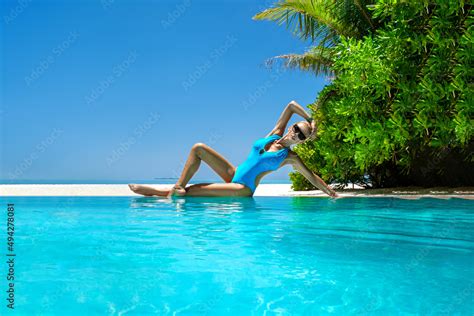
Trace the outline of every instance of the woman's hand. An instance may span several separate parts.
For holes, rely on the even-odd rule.
[[[186,193],[186,191],[182,186],[178,185],[174,185],[169,192],[167,196],[168,198],[172,196],[184,196]]]
[[[314,120],[313,119],[310,123],[311,127],[311,133],[309,137],[307,138],[314,139],[316,137],[317,129],[316,124]]]
[[[326,193],[330,196],[335,198],[340,197],[331,187],[327,186],[327,191]]]
[[[329,194],[330,196],[336,198],[340,197],[335,191],[331,190]]]

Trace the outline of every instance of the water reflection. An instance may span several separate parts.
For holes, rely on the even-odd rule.
[[[199,210],[218,211],[224,214],[234,213],[256,208],[257,204],[254,198],[250,197],[174,197],[170,198],[154,197],[133,197],[130,202],[130,209],[144,209],[148,208],[159,209],[164,209],[168,210],[172,209],[178,212],[189,212]]]

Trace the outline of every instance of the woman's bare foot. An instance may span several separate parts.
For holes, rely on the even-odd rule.
[[[176,185],[176,183],[171,189],[168,194],[167,197],[176,196],[184,196],[186,194],[186,190],[180,185]]]
[[[144,185],[134,184],[130,184],[128,185],[131,190],[136,193],[139,194],[146,196],[160,195],[163,196],[163,192],[160,191],[152,187]]]

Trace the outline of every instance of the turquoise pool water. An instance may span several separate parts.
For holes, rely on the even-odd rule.
[[[474,308],[474,202],[460,199],[439,200],[435,199],[406,200],[389,198],[345,198],[334,200],[323,198],[285,197],[223,198],[188,197],[175,199],[116,197],[16,197],[1,199],[5,203],[15,203],[15,315],[324,315],[473,315]],[[2,315],[10,312],[5,306],[7,283],[2,275]],[[8,268],[4,262],[0,269],[5,276]]]

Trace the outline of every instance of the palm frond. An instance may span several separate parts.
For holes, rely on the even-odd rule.
[[[331,1],[327,0],[286,0],[276,3],[273,7],[256,14],[253,18],[256,20],[268,20],[277,22],[279,25],[284,24],[294,33],[303,39],[310,39],[313,41],[319,39],[319,44],[323,45],[327,43],[331,46],[337,42],[337,36],[342,35],[351,36],[350,29],[345,29],[341,23],[334,16],[331,11]]]
[[[317,75],[322,74],[331,75],[335,75],[331,68],[333,63],[332,59],[333,57],[333,49],[321,46],[316,46],[311,48],[303,54],[287,54],[273,57],[267,61],[267,65],[271,66],[275,61],[280,60],[284,60],[284,66],[289,68],[298,69],[305,71],[312,71]]]
[[[286,67],[309,71],[313,71],[316,74],[326,74],[333,75],[334,73],[331,69],[333,57],[331,48],[340,41],[341,36],[361,38],[374,30],[375,26],[367,6],[373,4],[376,0],[281,0],[270,8],[259,13],[252,18],[259,20],[269,20],[277,22],[279,25],[284,24],[294,33],[303,39],[318,40],[318,45],[312,48],[303,54],[287,54],[275,57],[266,62],[270,66],[275,60],[284,59]]]
[[[367,6],[374,3],[374,0],[283,0],[278,2],[272,7],[257,14],[253,18],[257,20],[269,20],[277,22],[279,25],[284,24],[294,33],[303,39],[320,40],[319,44],[331,46],[338,42],[338,37],[342,35],[349,37],[355,37],[360,38],[368,33],[369,31],[374,30],[374,24]]]
[[[352,29],[354,37],[361,38],[366,35],[370,32],[375,30],[375,26],[370,12],[367,7],[376,2],[373,0],[339,0],[335,1],[332,1],[331,11],[336,15],[339,21],[344,24],[346,28]]]

